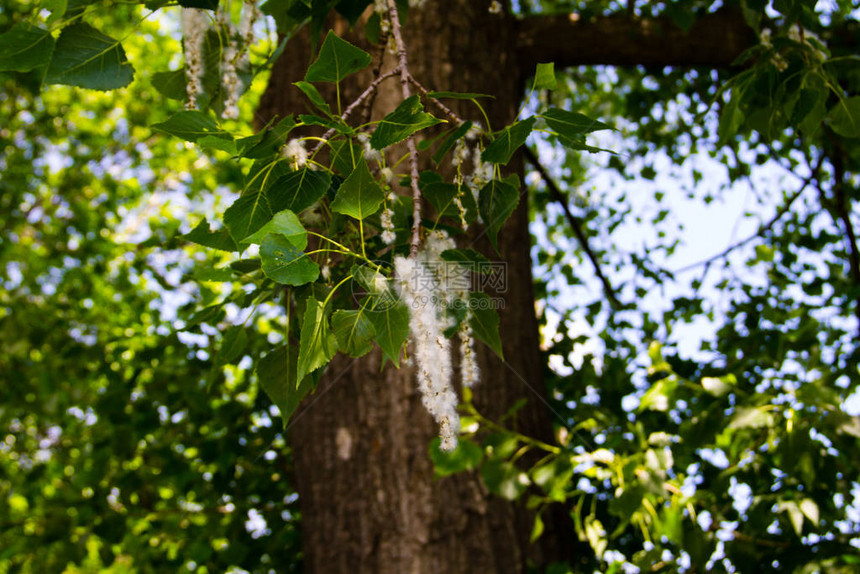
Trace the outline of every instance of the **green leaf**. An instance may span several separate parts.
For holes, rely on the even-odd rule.
[[[855,96],[840,101],[831,110],[828,115],[828,119],[834,132],[846,138],[855,138],[860,137],[860,96]]]
[[[800,509],[806,517],[813,525],[817,526],[819,525],[820,513],[819,508],[815,501],[809,498],[804,498],[799,505]]]
[[[557,108],[552,108],[540,115],[546,121],[548,126],[561,136],[573,140],[575,140],[591,132],[602,130],[612,130],[612,127],[602,122],[590,118],[580,113],[572,112]]]
[[[299,81],[294,83],[308,98],[313,105],[328,116],[332,115],[330,107],[325,101],[315,86],[309,82],[303,81]]]
[[[796,124],[805,137],[810,137],[815,136],[818,132],[827,114],[826,102],[827,98],[827,93],[822,91],[818,93],[819,97],[812,109],[806,115],[802,121]]]
[[[218,268],[209,266],[209,264],[202,264],[196,265],[192,273],[192,277],[196,280],[203,282],[228,282],[235,279],[235,272],[229,267],[224,267]]]
[[[337,351],[337,340],[331,332],[323,303],[310,296],[307,301],[300,337],[300,346],[298,360],[297,377],[300,381],[309,373],[327,364]]]
[[[190,232],[182,236],[183,239],[196,243],[200,245],[223,251],[232,252],[238,251],[238,247],[230,234],[228,229],[224,228],[214,232],[210,230],[210,226],[208,221],[204,219]]]
[[[337,310],[332,317],[332,329],[337,340],[339,349],[352,357],[361,357],[372,349],[372,340],[375,330],[364,309],[358,310]]]
[[[187,141],[195,142],[204,137],[211,137],[229,140],[233,139],[231,134],[219,128],[215,120],[208,114],[197,111],[180,111],[173,115],[165,121],[150,126],[153,130],[175,136]]]
[[[302,123],[306,125],[316,125],[324,127],[328,129],[332,129],[340,133],[349,135],[354,133],[353,129],[338,118],[336,119],[331,119],[311,114],[303,114],[298,117]]]
[[[77,22],[64,28],[57,41],[52,60],[47,73],[46,84],[62,84],[100,90],[108,90],[121,88],[131,83],[134,75],[133,67],[128,62],[124,51],[119,42],[103,34],[88,24],[81,22]]]
[[[200,147],[205,148],[215,149],[226,152],[232,156],[236,154],[238,149],[235,141],[216,136],[210,136],[209,135],[198,138],[197,143]]]
[[[187,80],[185,68],[183,67],[178,70],[154,73],[151,78],[151,84],[160,94],[170,99],[184,101],[187,96]]]
[[[602,559],[608,545],[607,533],[601,522],[592,514],[585,517],[585,533],[590,545],[599,559]]]
[[[305,3],[298,1],[285,2],[282,0],[267,0],[260,6],[261,12],[272,17],[275,21],[278,32],[282,35],[290,36],[306,23],[310,16],[309,6]]]
[[[774,416],[768,411],[773,410],[767,405],[757,407],[738,407],[736,413],[732,418],[728,425],[729,429],[754,428],[764,428],[773,426],[774,422]]]
[[[783,501],[778,504],[777,509],[778,512],[786,512],[793,529],[798,537],[802,536],[803,524],[804,519],[802,510],[795,501]]]
[[[247,193],[236,200],[224,213],[224,222],[235,242],[239,244],[246,238],[255,232],[272,219],[273,213],[266,197],[261,191]]]
[[[293,212],[298,213],[311,206],[324,196],[331,183],[331,174],[326,171],[315,171],[304,168],[290,173],[275,180],[266,191],[266,195],[270,204],[275,211],[289,210]]]
[[[586,151],[592,153],[602,152],[615,153],[611,150],[588,145],[582,140],[574,140],[563,137],[560,137],[560,142],[566,147],[573,150],[582,151]]]
[[[666,412],[674,402],[674,395],[678,385],[676,378],[663,378],[651,386],[642,397],[638,409],[639,412],[650,410],[661,412]]]
[[[286,141],[290,132],[296,125],[296,121],[291,115],[279,121],[273,128],[268,126],[256,134],[237,141],[239,153],[242,157],[253,159],[260,159],[269,157],[277,153],[281,147]]]
[[[227,329],[222,339],[217,358],[219,363],[224,364],[231,363],[241,356],[247,345],[248,339],[245,325],[234,325]]]
[[[268,234],[277,234],[284,237],[299,250],[304,250],[307,245],[307,233],[296,214],[288,210],[284,210],[275,214],[273,218],[255,233],[242,240],[241,244],[261,244]]]
[[[268,354],[260,360],[257,366],[257,376],[264,391],[280,411],[284,428],[301,401],[314,387],[312,377],[304,377],[296,386],[296,370],[298,350],[293,346],[288,347],[284,346]]]
[[[467,121],[449,134],[436,151],[433,156],[433,161],[438,165],[445,155],[455,143],[459,139],[465,135],[473,125],[471,121]]]
[[[557,83],[554,71],[554,63],[538,63],[537,66],[534,83],[534,88],[538,90],[544,90],[542,89],[552,90],[556,89]]]
[[[324,82],[337,83],[347,76],[368,66],[371,62],[371,55],[340,38],[330,30],[324,41],[317,58],[309,68],[305,77],[307,82]]]
[[[185,328],[186,330],[201,323],[216,324],[224,318],[225,313],[223,308],[224,306],[224,302],[208,306],[194,313],[186,322]]]
[[[481,468],[481,473],[484,481],[489,491],[496,495],[509,500],[515,500],[525,491],[530,482],[527,475],[518,469],[510,462],[497,459],[491,459],[483,464]]]
[[[250,259],[241,259],[230,263],[229,267],[236,272],[242,275],[254,272],[261,269],[261,262],[259,258],[254,258]]]
[[[334,8],[351,23],[349,24],[353,26],[363,13],[365,9],[371,2],[371,0],[339,0]]]
[[[441,120],[423,111],[423,107],[417,95],[413,95],[401,102],[395,110],[390,113],[381,121],[372,135],[370,141],[372,148],[380,150],[404,140],[411,135],[425,128],[441,123]]]
[[[367,263],[363,263],[359,265],[355,265],[351,268],[350,272],[353,277],[355,282],[369,294],[374,295],[383,295],[391,291],[388,278],[373,265]],[[378,307],[378,303],[374,302],[373,308]],[[354,293],[357,287],[353,285]]]
[[[331,155],[331,166],[340,174],[345,177],[352,173],[355,167],[356,159],[363,157],[363,149],[348,139],[334,141],[330,143]]]
[[[500,357],[504,359],[501,340],[499,333],[499,328],[500,320],[497,312],[494,306],[494,300],[485,293],[481,292],[470,292],[470,310],[469,323],[472,328],[473,334],[481,341],[487,345]]]
[[[68,0],[44,0],[41,4],[42,8],[51,12],[51,15],[46,19],[45,23],[49,27],[65,15],[68,7]]]
[[[529,472],[533,482],[537,485],[553,500],[559,502],[564,502],[566,498],[568,488],[573,479],[574,474],[573,471],[574,466],[571,462],[569,457],[564,456],[559,456],[551,460],[545,464],[533,467]]]
[[[519,200],[519,191],[512,183],[516,180],[508,178],[504,180],[493,180],[487,183],[479,192],[479,212],[486,227],[488,236],[493,246],[498,250],[497,237],[500,229],[516,208]]]
[[[455,200],[458,195],[466,212],[465,216],[467,223],[473,224],[477,217],[478,210],[472,191],[464,185],[458,187],[456,184],[445,182],[433,172],[424,171],[420,176],[419,185],[423,196],[436,210],[438,217],[449,217],[460,221],[460,212]]]
[[[505,128],[487,147],[483,152],[481,157],[485,161],[505,165],[509,162],[513,154],[520,146],[524,144],[531,131],[536,120],[533,116],[525,120],[517,122]]]
[[[701,383],[704,389],[713,396],[721,396],[731,391],[737,384],[737,380],[734,374],[730,374],[719,377],[703,377]]]
[[[55,40],[48,31],[25,22],[19,22],[6,32],[0,36],[0,71],[28,72],[35,69],[47,67],[51,59],[54,50]]]
[[[388,300],[386,304],[380,305],[376,308],[368,311],[368,317],[372,323],[376,332],[375,339],[383,351],[386,357],[399,367],[400,352],[409,335],[409,325],[410,315],[406,304],[401,301]]]
[[[540,538],[544,530],[544,524],[540,514],[536,514],[533,527],[530,537],[530,542],[533,543]]]
[[[331,205],[332,211],[350,216],[356,219],[362,220],[377,211],[384,200],[384,192],[372,175],[365,160],[361,157],[353,171],[340,186]]]
[[[320,270],[317,264],[306,254],[295,246],[287,237],[277,234],[269,234],[264,238],[260,247],[260,253],[263,271],[267,277],[281,284],[296,286],[303,285],[314,281],[318,278]]]
[[[373,266],[367,263],[360,265],[354,265],[350,270],[353,280],[351,287],[352,294],[355,299],[362,298],[360,305],[362,309],[369,309],[379,311],[397,303],[398,297],[391,288],[388,278]]]
[[[739,103],[742,97],[742,92],[733,93],[729,102],[722,108],[718,129],[719,144],[722,145],[727,142],[730,138],[737,134],[744,122],[744,116]]]
[[[245,177],[245,184],[242,193],[243,195],[260,192],[261,190],[268,191],[281,178],[290,175],[293,171],[286,162],[273,160],[275,158],[269,158],[256,161],[253,163]],[[275,211],[280,211],[283,209],[275,209]]]
[[[440,217],[448,217],[459,218],[459,210],[454,201],[460,192],[460,188],[455,184],[441,181],[421,185],[422,196],[431,204]]]
[[[443,477],[475,469],[479,466],[483,458],[483,451],[480,446],[466,439],[459,440],[457,448],[451,451],[444,451],[440,449],[441,440],[437,437],[431,441],[429,453],[434,466],[434,472],[437,477]]]

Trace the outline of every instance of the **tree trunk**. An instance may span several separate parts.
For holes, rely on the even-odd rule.
[[[427,447],[439,429],[421,404],[412,368],[382,367],[379,351],[357,361],[340,355],[329,366],[316,391],[295,415],[289,431],[295,459],[295,477],[301,505],[305,568],[310,573],[520,573],[530,564],[543,564],[566,558],[561,551],[570,539],[564,515],[556,529],[551,519],[539,544],[528,544],[533,518],[521,505],[490,496],[475,472],[435,480]],[[494,130],[513,120],[522,96],[515,46],[516,31],[510,18],[488,14],[489,0],[435,0],[410,11],[405,31],[411,72],[429,89],[480,92],[496,96],[484,102]],[[501,325],[506,364],[483,348],[478,351],[483,380],[475,389],[475,403],[483,414],[496,420],[522,397],[529,403],[517,414],[516,425],[523,433],[551,440],[551,413],[545,402],[532,283],[526,195],[500,235],[500,255],[508,266]],[[260,108],[262,118],[301,112],[305,106],[291,83],[301,78],[308,61],[308,40],[292,40],[276,67]],[[375,103],[374,118],[389,112],[401,98],[398,82],[387,82]],[[473,234],[474,246],[490,257],[494,254],[486,239]],[[350,33],[342,23],[334,23],[339,33],[360,44],[361,30]],[[361,88],[361,81],[345,86],[344,102],[350,102]],[[467,118],[481,118],[474,106],[453,107]],[[386,55],[387,68],[394,57]]]

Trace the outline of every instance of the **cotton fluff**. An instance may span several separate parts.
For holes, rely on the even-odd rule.
[[[238,103],[241,86],[236,67],[237,56],[235,43],[232,39],[223,52],[222,71],[222,82],[225,94],[224,105],[224,109],[221,116],[226,119],[237,119],[239,115]]]
[[[460,422],[457,410],[458,398],[452,386],[453,371],[450,342],[444,335],[444,331],[452,325],[452,320],[444,313],[454,299],[463,295],[454,286],[448,271],[449,267],[441,258],[441,252],[455,248],[455,242],[443,231],[435,231],[430,234],[417,258],[394,257],[395,285],[401,298],[410,310],[410,334],[415,346],[414,355],[417,382],[424,406],[439,425],[440,448],[446,452],[456,448]],[[461,328],[460,359],[464,385],[471,386],[479,379],[470,327]]]
[[[459,331],[460,343],[460,370],[462,383],[464,387],[471,388],[477,384],[480,380],[480,370],[477,363],[477,358],[475,353],[474,340],[472,329],[469,323],[469,319],[472,311],[468,311],[467,319],[463,323]]]
[[[281,149],[281,154],[289,163],[292,168],[296,170],[302,169],[306,166],[308,158],[308,153],[305,147],[304,141],[297,139],[290,139]]]
[[[422,396],[422,403],[438,424],[442,450],[450,451],[456,448],[460,423],[457,408],[458,399],[451,385],[452,367],[449,341],[443,336],[444,326],[436,307],[431,300],[430,295],[438,285],[422,261],[398,256],[394,261],[396,283],[402,299],[410,309],[410,332],[415,345],[414,356],[418,389]]]
[[[387,206],[381,214],[380,218],[381,222],[381,226],[383,230],[381,236],[382,241],[387,245],[391,245],[396,239],[396,235],[393,221],[394,211]]]
[[[363,155],[366,161],[374,161],[381,164],[383,158],[380,151],[373,148],[370,143],[370,133],[362,132],[358,134],[357,138],[363,149]]]
[[[186,75],[186,91],[187,95],[186,108],[192,110],[197,108],[197,96],[201,93],[203,73],[203,49],[205,34],[209,26],[209,20],[205,10],[193,8],[183,8],[181,20],[183,35],[183,43],[186,65],[185,69]]]

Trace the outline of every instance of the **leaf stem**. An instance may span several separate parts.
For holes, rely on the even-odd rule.
[[[327,241],[332,244],[340,248],[345,252],[352,254],[354,254],[350,249],[335,241],[321,234],[317,233],[313,231],[307,230],[307,233]]]
[[[322,306],[323,311],[324,311],[328,303],[338,288],[342,285],[349,280],[353,279],[353,275],[350,274],[333,287],[323,302],[323,308]]]
[[[465,405],[469,415],[478,420],[481,424],[485,425],[494,430],[509,434],[513,436],[526,445],[538,448],[547,452],[557,455],[562,453],[562,449],[539,440],[522,434],[516,431],[507,428],[485,417],[477,411],[477,409],[470,402]]]

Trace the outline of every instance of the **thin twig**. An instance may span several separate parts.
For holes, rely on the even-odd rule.
[[[419,175],[418,166],[418,154],[414,136],[409,136],[406,141],[409,154],[410,166],[410,179],[413,196],[413,217],[412,236],[410,252],[411,257],[417,257],[420,240],[421,214],[421,194],[418,184]],[[404,100],[411,96],[410,88],[407,53],[401,31],[398,11],[394,0],[388,0],[389,16],[391,23],[391,32],[394,38],[397,52],[401,82],[402,93]]]
[[[341,119],[345,120],[359,105],[376,92],[379,85],[384,81],[398,74],[400,71],[398,67],[376,78],[360,96],[347,107],[342,116]]]
[[[363,93],[346,108],[340,118],[342,121],[346,121],[350,114],[366,99],[375,93],[382,82],[398,74],[399,68],[394,69],[378,77],[370,83]],[[324,133],[320,140],[311,151],[310,155],[314,156],[319,149],[336,131],[333,127]]]
[[[595,273],[602,284],[605,293],[613,308],[618,309],[621,305],[611,284],[604,273],[596,256],[588,243],[588,239],[583,230],[581,221],[571,213],[565,196],[557,184],[548,173],[532,150],[528,147],[524,147],[527,161],[534,167],[544,181],[553,200],[559,204],[579,243],[594,267]]]
[[[380,37],[378,44],[373,54],[373,59],[376,63],[372,70],[374,81],[380,77],[382,67],[384,63],[388,39],[388,32],[383,32]],[[364,107],[361,118],[361,123],[366,124],[371,120],[372,110],[375,97],[378,91],[365,100]],[[396,67],[395,69],[399,74],[399,71]]]
[[[429,95],[429,91],[409,73],[408,80],[414,85],[418,91],[457,125],[462,125],[465,121],[436,98]]]
[[[702,266],[709,266],[716,261],[724,258],[737,249],[764,235],[788,212],[795,201],[803,194],[806,189],[817,176],[822,161],[819,161],[818,165],[813,169],[811,174],[804,180],[800,188],[791,195],[787,201],[767,223],[759,227],[756,232],[744,239],[731,245],[719,253],[713,256],[695,263],[688,265],[674,271],[673,274],[680,274]]]

